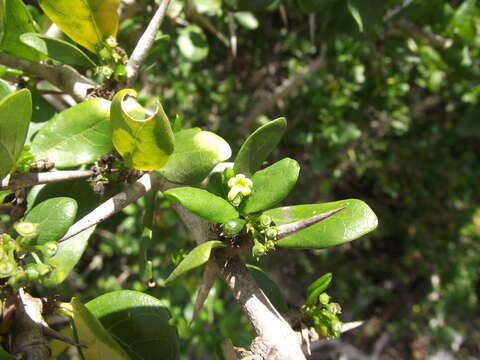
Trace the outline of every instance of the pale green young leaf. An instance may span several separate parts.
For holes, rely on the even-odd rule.
[[[135,117],[123,107],[126,96],[135,96],[136,92],[130,89],[126,89],[117,93],[112,101],[111,110],[111,116],[112,138],[113,144],[118,153],[123,156],[128,166],[140,170],[153,170],[163,167],[174,150],[174,136],[168,119],[160,103],[157,103],[157,107],[154,113],[148,118],[141,118]]]
[[[199,245],[192,250],[180,263],[169,276],[165,281],[165,284],[169,283],[174,280],[181,275],[189,271],[206,263],[208,260],[213,249],[220,247],[225,247],[224,243],[220,241],[208,241]]]

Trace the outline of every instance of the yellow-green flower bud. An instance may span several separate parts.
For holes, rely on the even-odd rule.
[[[327,293],[323,293],[319,295],[319,301],[322,305],[326,305],[328,304],[330,300],[330,296]]]
[[[0,262],[0,277],[5,277],[9,276],[14,272],[15,268],[15,264],[10,261],[6,260],[8,261],[4,261]]]
[[[274,227],[269,227],[269,228],[265,230],[265,234],[268,239],[271,240],[276,240],[279,230]]]
[[[56,254],[58,250],[58,246],[56,242],[49,242],[45,244],[44,244],[42,252],[43,252],[46,257],[52,257]]]
[[[30,238],[34,237],[38,234],[37,230],[38,228],[38,224],[36,224],[28,222],[17,222],[14,226],[15,230],[22,236],[26,238]]]

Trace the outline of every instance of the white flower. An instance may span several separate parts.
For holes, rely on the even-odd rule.
[[[243,174],[239,174],[234,177],[230,178],[227,185],[231,188],[228,194],[228,200],[233,201],[240,193],[242,196],[246,196],[250,195],[253,185],[252,181]]]

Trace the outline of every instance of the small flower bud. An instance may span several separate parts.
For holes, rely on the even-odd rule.
[[[48,242],[43,245],[43,251],[42,249],[43,254],[47,257],[51,257],[55,256],[58,250],[58,244],[55,242]]]
[[[13,262],[6,260],[8,261],[4,261],[0,262],[0,277],[6,277],[11,275],[14,271],[16,266],[15,265],[17,264],[11,263]]]
[[[265,243],[265,248],[268,250],[273,250],[275,247],[275,243],[271,240],[267,240]]]
[[[325,305],[327,305],[328,304],[330,300],[330,296],[326,293],[321,293],[323,294],[320,294],[318,299],[319,299],[320,304]]]
[[[38,224],[36,224],[28,222],[17,222],[14,226],[15,230],[22,236],[26,238],[31,238],[36,236],[37,232]]]
[[[270,216],[263,214],[258,218],[259,225],[262,227],[266,228],[270,226],[272,222],[272,220]]]
[[[269,228],[265,230],[265,234],[268,239],[271,240],[276,240],[279,230],[274,227],[269,227]]]
[[[342,308],[341,308],[340,304],[334,302],[327,304],[327,308],[333,315],[340,314],[342,312]]]
[[[241,194],[238,194],[232,201],[231,199],[231,204],[236,207],[238,207],[240,204],[243,198]]]

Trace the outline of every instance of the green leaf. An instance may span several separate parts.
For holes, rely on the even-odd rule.
[[[39,5],[48,17],[66,34],[73,40],[86,48],[96,54],[96,44],[104,44],[108,38],[115,40],[119,20],[117,12],[120,0],[38,0]],[[114,45],[115,41],[109,40],[108,43]]]
[[[56,254],[52,257],[45,257],[43,261],[46,264],[52,266],[53,270],[44,278],[42,280],[42,285],[49,287],[54,287],[63,282],[73,269],[80,259],[86,249],[88,244],[88,240],[95,230],[95,226],[85,230],[69,239],[58,244],[58,249]]]
[[[134,291],[122,290],[105,294],[87,303],[86,306],[90,311],[102,324],[134,360],[152,360],[156,359],[169,360],[175,360],[179,358],[179,338],[175,327],[169,324],[170,315],[167,309],[163,307],[161,301],[149,295]]]
[[[189,25],[179,31],[179,36],[177,42],[180,51],[185,57],[191,61],[199,61],[205,58],[208,54],[209,48],[207,39],[203,31],[199,26],[195,25]]]
[[[2,79],[0,79],[0,101],[5,97],[14,91],[13,87],[8,84],[10,83],[8,83]]]
[[[32,112],[32,100],[30,92],[26,88],[5,96],[0,102],[0,180],[9,173],[15,170],[15,165],[25,143],[29,124]]]
[[[284,313],[288,311],[288,306],[281,291],[279,287],[268,275],[264,270],[258,267],[253,265],[247,264],[246,266],[254,278],[265,294],[271,302],[277,311]]]
[[[79,342],[85,346],[81,350],[84,360],[91,360],[108,359],[111,360],[129,360],[130,358],[124,350],[103,326],[99,320],[78,300],[76,298],[72,298],[71,303],[72,316]]]
[[[165,197],[173,201],[179,202],[181,204],[188,210],[194,214],[210,222],[221,223],[238,217],[238,213],[234,207],[226,200],[211,193],[205,190],[191,187],[178,187],[167,190],[163,193]]]
[[[306,305],[313,305],[314,303],[317,299],[320,294],[327,288],[330,283],[332,279],[332,273],[326,273],[309,285],[307,289],[307,296]]]
[[[20,36],[20,40],[25,44],[31,47],[52,59],[68,65],[86,67],[93,67],[97,65],[81,50],[77,47],[66,41],[46,36],[46,35],[35,33],[25,33]]]
[[[36,241],[37,244],[43,244],[52,241],[57,241],[67,232],[68,228],[72,225],[77,213],[77,203],[74,199],[66,197],[58,197],[54,198],[51,198],[42,202],[31,209],[24,218],[25,221],[38,224],[38,235]]]
[[[180,184],[197,184],[207,177],[211,170],[219,163],[228,159],[231,155],[231,151],[230,147],[226,141],[217,135],[206,131],[200,131],[199,129],[193,128],[194,129],[182,130],[175,134],[175,149],[168,162],[159,172],[163,176],[169,181]]]
[[[58,114],[48,121],[37,133],[32,142],[31,151],[37,159],[41,159],[45,158],[54,162],[57,168],[64,168],[73,167],[94,162],[99,156],[112,150],[112,142],[110,136],[109,114],[110,102],[100,98],[96,98],[81,103],[70,108]]]
[[[276,147],[281,139],[286,129],[287,123],[285,118],[279,118],[268,123],[262,126],[249,136],[242,145],[235,159],[234,168],[236,174],[243,174],[248,177],[260,169],[262,164],[264,161]]]
[[[1,205],[7,196],[13,193],[13,191],[11,190],[0,190],[0,205]]]
[[[220,247],[225,247],[224,243],[220,241],[208,241],[199,245],[192,250],[180,263],[169,276],[165,281],[165,285],[166,284],[174,280],[182,274],[202,265],[206,263],[209,259],[212,249]]]
[[[21,34],[35,31],[32,19],[24,3],[20,0],[0,0],[0,28],[4,31],[0,31],[0,48],[1,52],[8,53],[15,56],[36,62],[42,59],[43,57],[40,53],[28,46],[22,43],[19,38]]]
[[[255,16],[250,12],[235,12],[234,15],[235,18],[240,25],[250,30],[253,30],[258,28],[259,24],[259,22]]]
[[[296,183],[299,173],[299,165],[296,161],[289,158],[285,158],[262,170],[256,172],[252,178],[253,186],[252,193],[247,197],[242,206],[242,212],[247,214],[264,210],[273,206],[286,197]]]
[[[301,220],[319,214],[342,207],[346,207],[342,211],[318,223],[282,239],[276,243],[278,246],[290,248],[326,248],[354,240],[373,230],[377,227],[378,220],[375,214],[366,203],[360,200],[354,199],[319,204],[301,205],[277,208],[265,212],[265,214],[271,216],[276,225],[281,225]]]
[[[117,93],[112,101],[111,112],[112,139],[116,150],[124,157],[128,165],[139,170],[151,170],[158,169],[165,165],[170,156],[174,150],[174,136],[168,119],[160,103],[158,103],[156,111],[149,118],[135,118],[124,109],[123,104],[124,98],[128,95],[135,97],[136,92],[130,89],[126,89]]]
[[[350,13],[356,22],[361,33],[362,32],[364,31],[363,25],[363,22],[362,17],[356,5],[351,2],[352,1],[347,1],[347,6]]]

